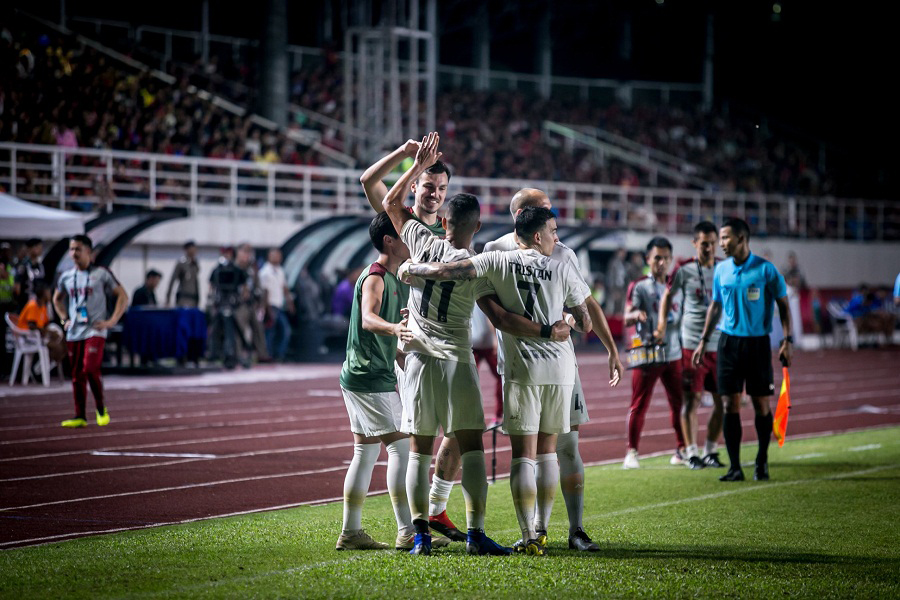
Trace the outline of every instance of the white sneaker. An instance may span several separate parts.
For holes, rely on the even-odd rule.
[[[640,467],[637,451],[636,449],[629,449],[624,460],[623,465],[623,469],[636,469]]]
[[[336,544],[336,550],[367,550],[388,549],[389,545],[373,540],[362,528],[356,532],[351,534],[341,533]]]
[[[683,465],[685,462],[685,460],[682,448],[678,448],[675,452],[670,459],[670,465]]]

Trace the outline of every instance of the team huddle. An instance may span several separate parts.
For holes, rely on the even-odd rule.
[[[469,554],[507,555],[516,552],[539,556],[547,553],[547,529],[558,485],[562,488],[569,521],[568,548],[584,551],[600,550],[582,528],[584,467],[578,449],[578,429],[588,418],[569,330],[594,331],[608,351],[609,386],[618,385],[623,369],[606,319],[580,272],[574,252],[559,242],[550,200],[543,191],[527,188],[516,193],[509,204],[515,231],[485,245],[485,252],[475,255],[470,249],[480,224],[480,205],[475,195],[460,193],[449,199],[445,218],[438,217],[451,176],[438,151],[439,136],[432,132],[419,143],[411,140],[369,168],[360,179],[369,201],[377,213],[368,230],[379,258],[365,269],[356,282],[347,351],[339,380],[354,437],[354,455],[345,477],[343,526],[336,549],[383,549],[391,546],[374,540],[361,528],[361,511],[382,443],[388,451],[387,485],[399,531],[393,547],[424,555],[453,541],[464,541]],[[509,435],[512,452],[510,490],[522,538],[510,548],[493,541],[484,531],[488,487],[482,437],[485,427],[479,380],[471,343],[470,322],[474,310],[482,310],[499,333],[498,371],[502,379],[504,428]],[[459,469],[466,508],[466,533],[461,532],[446,515],[446,503]],[[381,181],[405,159],[414,162],[390,190]],[[429,484],[435,438],[444,433],[435,464],[435,476]],[[403,205],[409,189],[416,195],[412,210]]]

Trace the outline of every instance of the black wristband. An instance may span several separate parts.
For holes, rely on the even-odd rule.
[[[790,343],[793,344],[794,342],[793,336],[789,335],[783,338],[782,342],[786,342],[785,341]]]
[[[706,343],[709,343],[710,339],[709,336],[705,336],[701,338],[702,341]]]
[[[552,332],[552,326],[544,323],[541,327],[540,337],[550,339]]]

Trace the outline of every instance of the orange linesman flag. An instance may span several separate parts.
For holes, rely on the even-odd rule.
[[[789,412],[791,407],[790,394],[790,379],[787,366],[783,366],[783,379],[773,423],[774,434],[778,442],[779,447],[783,446],[785,439]]]

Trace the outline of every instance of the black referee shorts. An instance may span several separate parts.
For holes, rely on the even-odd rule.
[[[769,336],[751,337],[731,336],[721,332],[718,347],[717,373],[719,394],[730,395],[742,393],[746,385],[746,393],[756,397],[774,395],[774,382],[770,341]]]

